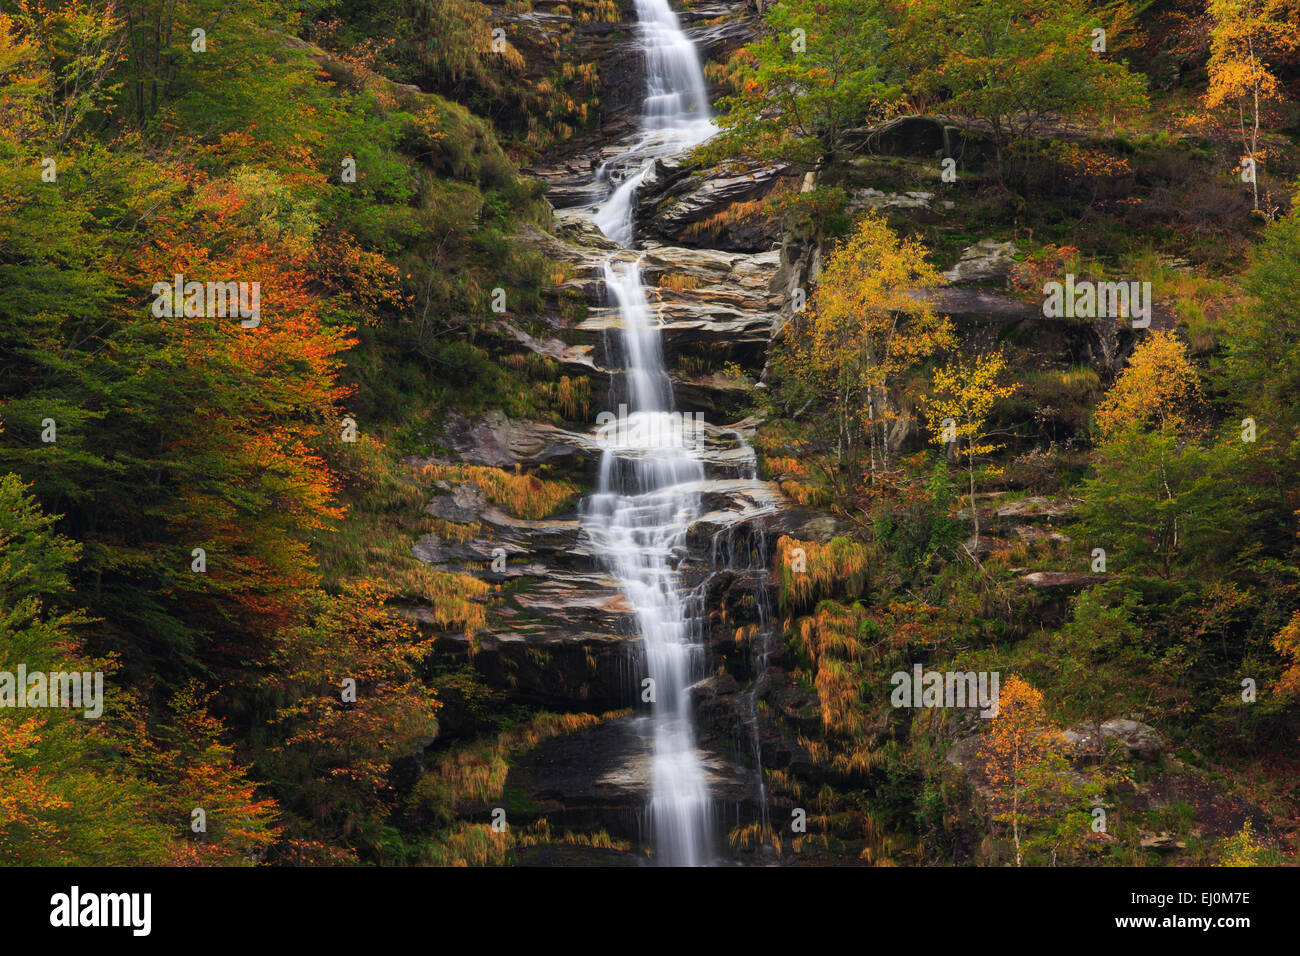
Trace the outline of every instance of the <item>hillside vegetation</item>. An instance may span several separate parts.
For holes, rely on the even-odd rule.
[[[639,107],[625,0],[477,3],[464,0],[0,0],[0,672],[103,671],[105,714],[0,706],[0,862],[8,864],[489,864],[604,860],[642,853],[613,812],[548,804],[527,788],[544,748],[623,720],[637,700],[612,686],[599,642],[568,646],[551,632],[583,633],[586,609],[532,600],[542,564],[577,561],[554,541],[594,479],[564,437],[589,432],[611,393],[579,232],[547,203],[547,186],[598,165],[603,138]],[[677,396],[719,425],[748,417],[761,472],[800,521],[750,541],[765,578],[710,597],[711,684],[752,693],[757,758],[718,727],[737,763],[763,775],[771,812],[738,822],[728,839],[738,857],[800,863],[1091,865],[1294,863],[1300,778],[1300,125],[1300,5],[1294,0],[912,0],[788,0],[703,4],[681,7],[708,56],[720,134],[648,186],[638,224],[675,250],[646,266],[654,302],[703,308],[764,294],[772,321],[761,337],[690,330],[669,342]],[[998,713],[891,703],[891,676],[914,670],[1000,674]],[[190,301],[190,283],[258,282],[258,310],[214,314]],[[709,255],[781,253],[743,296]],[[494,533],[509,541],[509,569],[492,568]],[[771,632],[762,674],[754,663],[757,634]]]

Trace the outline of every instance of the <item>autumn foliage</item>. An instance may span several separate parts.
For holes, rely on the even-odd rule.
[[[837,246],[825,264],[807,313],[796,317],[784,334],[793,389],[828,396],[835,415],[836,454],[853,469],[858,450],[866,443],[871,476],[889,468],[897,443],[896,428],[905,418],[904,406],[915,399],[915,371],[935,352],[954,343],[951,322],[926,302],[924,292],[941,284],[941,278],[927,260],[925,249],[915,240],[899,238],[879,216],[864,215],[853,234]]]
[[[991,807],[995,819],[1009,830],[1015,866],[1024,865],[1027,853],[1047,854],[1050,861],[1081,845],[1088,837],[1090,819],[1085,812],[1097,799],[1102,783],[1085,779],[1071,769],[1065,755],[1065,744],[1058,731],[1047,722],[1042,694],[1025,680],[1013,675],[1001,683],[997,714],[992,719],[981,750],[992,798]]]

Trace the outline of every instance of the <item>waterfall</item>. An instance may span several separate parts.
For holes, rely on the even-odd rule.
[[[637,687],[638,697],[651,703],[642,727],[651,744],[652,789],[646,816],[658,864],[688,866],[709,864],[713,843],[707,779],[694,736],[689,688],[702,676],[701,606],[684,593],[674,567],[684,553],[687,529],[700,512],[699,486],[705,471],[696,451],[704,439],[699,422],[675,414],[660,334],[645,295],[639,261],[620,251],[604,262],[605,287],[620,312],[625,421],[602,426],[596,434],[603,448],[597,491],[583,504],[584,529],[633,608],[642,640],[647,683]],[[682,152],[713,134],[700,60],[666,0],[636,0],[638,31],[646,62],[646,89],[638,140],[597,174],[614,188],[592,217],[605,234],[626,248],[634,245],[633,216],[636,190],[657,159]]]

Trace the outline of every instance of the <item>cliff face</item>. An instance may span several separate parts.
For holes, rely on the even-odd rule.
[[[595,170],[633,144],[643,80],[629,4],[622,4],[620,22],[573,24],[557,5],[538,4],[528,13],[496,12],[532,71],[543,76],[560,54],[599,64],[599,103],[587,128],[547,151],[526,173],[543,182],[553,211],[548,228],[527,228],[512,239],[560,265],[540,310],[496,319],[505,364],[545,363],[572,391],[588,398],[556,421],[523,421],[500,410],[448,417],[435,457],[413,464],[475,466],[593,488],[600,459],[593,417],[609,405],[622,368],[614,343],[618,317],[604,290],[602,265],[608,256],[637,257],[659,325],[678,409],[701,415],[706,427],[702,513],[674,561],[684,586],[703,597],[709,674],[692,689],[696,728],[718,824],[738,858],[763,863],[791,857],[780,838],[792,816],[827,780],[844,780],[823,746],[826,707],[816,686],[790,676],[799,667],[778,612],[778,540],[783,536],[822,546],[849,530],[846,520],[796,502],[782,492],[779,470],[760,478],[752,448],[760,443],[773,459],[797,454],[752,414],[771,371],[771,355],[819,272],[826,237],[785,227],[762,201],[830,184],[845,191],[849,212],[880,209],[923,226],[963,218],[940,184],[938,158],[959,134],[947,120],[911,116],[859,134],[850,149],[811,172],[758,163],[700,170],[680,159],[657,162],[637,194],[636,229],[645,253],[622,252],[573,209],[593,203]],[[511,754],[500,798],[458,807],[462,818],[479,820],[502,808],[513,826],[544,827],[550,835],[520,857],[527,863],[636,863],[645,858],[643,813],[650,791],[649,743],[637,724],[640,645],[630,607],[582,533],[578,503],[539,520],[509,515],[468,482],[445,482],[429,508],[450,530],[416,540],[412,553],[435,569],[473,575],[496,589],[487,624],[474,634],[437,634],[440,659],[468,667],[512,705],[597,717]],[[1019,369],[1066,374],[1083,368],[1098,382],[1111,380],[1133,348],[1134,332],[1112,321],[1054,320],[1007,288],[1015,245],[969,234],[935,256],[950,285],[923,294],[952,319],[966,353],[1002,347]],[[947,732],[952,745],[944,800],[963,809],[944,823],[953,860],[988,859],[982,835],[996,828],[981,810],[978,761],[969,760],[975,721],[959,715]],[[1072,499],[1042,497],[1003,506],[990,495],[979,502],[987,537],[980,554],[1065,540],[1056,527],[1072,514]],[[682,18],[705,57],[716,60],[752,35],[757,12],[747,3],[702,3],[683,9]],[[820,863],[867,860],[882,838],[853,801],[831,796],[821,809],[826,819],[850,819],[856,834],[806,851]],[[1026,574],[1020,588],[1039,621],[1059,621],[1082,575]],[[1049,439],[1074,433],[1076,409],[1030,393],[1032,426]],[[863,746],[907,739],[906,721],[885,709],[858,731]],[[895,451],[918,452],[927,446],[914,421],[904,419],[888,437]],[[1176,767],[1165,767],[1142,792],[1188,792]],[[560,838],[559,834],[603,834],[597,845]],[[1170,327],[1173,317],[1157,308],[1152,327]],[[982,145],[972,132],[963,150],[977,158]],[[1256,812],[1237,805],[1233,819]]]
[[[797,295],[815,280],[822,253],[820,237],[787,233],[761,203],[776,191],[797,192],[818,180],[778,165],[741,165],[701,171],[678,158],[658,162],[637,194],[636,224],[645,252],[619,252],[623,258],[642,257],[642,274],[658,319],[677,406],[706,421],[704,515],[688,530],[688,550],[676,559],[684,588],[703,594],[710,677],[693,688],[697,730],[720,829],[733,834],[792,814],[792,800],[765,788],[762,775],[776,772],[816,787],[829,772],[809,751],[804,733],[816,735],[822,713],[816,688],[796,683],[775,610],[775,544],[782,535],[824,544],[845,528],[841,520],[790,500],[775,481],[755,478],[752,449],[764,423],[747,415]],[[491,505],[468,484],[430,502],[430,511],[472,532],[460,540],[431,533],[414,543],[414,555],[437,570],[471,574],[501,589],[486,626],[474,635],[439,635],[438,650],[445,659],[471,665],[485,682],[522,706],[603,715],[601,722],[550,739],[512,759],[501,802],[513,826],[549,823],[552,832],[603,832],[631,847],[630,859],[640,859],[643,811],[650,794],[650,753],[637,721],[640,644],[630,606],[583,536],[577,506],[539,521],[516,518]],[[563,274],[536,315],[503,315],[499,323],[520,360],[547,360],[592,398],[591,415],[604,406],[622,367],[614,345],[618,316],[603,287],[602,264],[616,247],[572,208],[592,203],[595,170],[633,143],[643,81],[632,21],[574,26],[562,15],[539,5],[526,14],[500,13],[510,37],[540,74],[565,38],[574,59],[600,64],[599,112],[591,127],[552,149],[527,172],[544,183],[554,212],[549,230],[530,228],[514,238],[563,266]],[[474,418],[450,415],[442,440],[449,454],[432,460],[570,480],[590,491],[601,456],[591,420],[536,423],[491,410]],[[945,289],[942,303],[971,337],[1032,338],[1041,351],[1111,363],[1121,347],[1097,330],[1063,326],[1044,332],[1042,316],[1020,302],[973,289]],[[721,57],[752,34],[755,13],[746,3],[698,5],[682,11],[691,36],[708,58]],[[851,198],[864,204],[898,199],[853,183],[853,165],[820,173],[848,183]],[[923,133],[888,140],[890,149],[928,156]],[[777,851],[762,839],[738,852],[766,859]],[[902,196],[921,215],[931,210],[933,195]],[[536,862],[551,861],[558,849],[550,845],[531,851]],[[486,805],[461,808],[471,819],[490,810]],[[863,846],[850,843],[843,852],[854,859]],[[601,862],[617,852],[602,847]]]
[[[784,300],[777,279],[781,258],[770,223],[745,241],[711,243],[709,235],[686,235],[689,225],[768,192],[775,180],[769,171],[677,185],[682,175],[659,169],[639,202],[644,211],[670,186],[685,209],[670,227],[647,231],[644,252],[621,252],[584,217],[566,210],[591,204],[596,168],[630,148],[643,96],[642,55],[633,38],[634,13],[624,22],[573,25],[553,9],[538,6],[528,13],[500,13],[510,37],[533,69],[545,70],[563,35],[573,58],[600,64],[599,110],[589,128],[550,150],[529,172],[543,182],[554,210],[549,229],[527,228],[513,239],[561,265],[540,312],[501,315],[497,328],[510,351],[496,357],[504,364],[546,362],[590,403],[563,423],[520,420],[498,410],[448,417],[435,458],[413,464],[489,467],[592,489],[601,455],[593,420],[622,374],[617,345],[618,313],[604,289],[603,264],[608,257],[639,258],[651,305],[657,314],[676,405],[705,423],[701,517],[688,529],[686,550],[672,559],[685,589],[702,595],[711,677],[693,692],[704,767],[722,833],[763,818],[767,811],[758,760],[786,766],[791,746],[778,729],[758,726],[759,696],[788,692],[767,659],[776,648],[772,608],[771,549],[777,535],[827,538],[835,522],[786,500],[775,483],[757,478],[751,442],[759,423],[745,416]],[[549,833],[607,834],[613,846],[575,846],[557,838],[529,851],[528,862],[643,860],[643,814],[651,792],[649,745],[638,717],[641,646],[629,604],[582,531],[578,502],[541,520],[517,518],[490,504],[473,482],[449,483],[428,508],[449,525],[414,542],[413,554],[437,570],[469,573],[499,589],[486,625],[474,634],[439,634],[437,649],[444,666],[461,662],[517,707],[595,714],[601,719],[513,754],[499,802],[514,828],[549,827]],[[681,16],[701,50],[719,56],[749,35],[754,13],[745,3],[698,5]],[[463,804],[460,814],[474,820],[495,807]]]

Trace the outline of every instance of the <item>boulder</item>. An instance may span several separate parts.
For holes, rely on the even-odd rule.
[[[1037,526],[1017,524],[1012,526],[1010,532],[1023,542],[1033,542],[1044,541],[1058,543],[1068,543],[1070,538],[1066,535]]]
[[[607,237],[587,214],[570,210],[556,210],[552,216],[552,230],[555,237],[584,246],[613,252],[621,247],[616,242]]]
[[[902,193],[889,193],[869,187],[861,190],[852,190],[849,195],[848,210],[852,214],[869,208],[878,211],[893,209],[929,209],[934,198],[934,193],[925,191],[909,191]]]
[[[1100,758],[1105,753],[1105,742],[1098,725],[1085,722],[1079,722],[1064,730],[1061,735],[1075,755],[1084,758]]]
[[[607,721],[587,730],[552,738],[513,761],[504,789],[523,806],[565,828],[587,829],[604,828],[612,835],[637,840],[643,839],[642,821],[652,790],[653,763],[652,759],[653,731],[648,721],[636,716]],[[756,819],[760,811],[753,776],[720,749],[700,746],[705,781],[714,803],[746,819]]]
[[[1013,242],[999,242],[989,238],[964,249],[957,263],[943,274],[948,281],[954,283],[976,283],[1005,278],[1016,263],[1015,257],[1017,249]]]
[[[1097,582],[1096,576],[1088,573],[1062,572],[1033,572],[1022,576],[1019,580],[1036,590],[1059,590],[1070,591],[1081,590]]]
[[[897,117],[871,128],[854,131],[846,137],[868,151],[881,154],[915,156],[934,156],[944,151],[948,137],[944,123],[937,118],[918,115]]]
[[[436,497],[425,509],[426,513],[456,523],[470,523],[476,520],[485,508],[487,503],[484,491],[477,484],[465,483],[454,487],[450,495]]]
[[[1078,756],[1085,758],[1099,758],[1105,755],[1109,742],[1123,749],[1128,757],[1146,762],[1157,761],[1165,748],[1165,743],[1158,731],[1146,724],[1128,718],[1113,718],[1097,724],[1085,721],[1074,724],[1063,732],[1062,736]]]
[[[1155,833],[1141,833],[1140,840],[1140,845],[1142,849],[1155,851],[1164,855],[1186,849],[1186,843],[1178,838],[1173,834],[1167,832]]]
[[[1001,520],[1014,519],[1020,521],[1043,521],[1050,523],[1055,519],[1067,519],[1072,517],[1077,510],[1080,503],[1079,499],[1065,498],[1050,498],[1042,496],[1030,496],[1000,504],[995,511],[995,516]]]
[[[1165,748],[1165,744],[1160,734],[1153,728],[1146,724],[1126,718],[1113,718],[1104,722],[1099,726],[1103,737],[1115,739],[1122,744],[1130,756],[1148,762],[1157,760]]]
[[[974,323],[996,325],[1009,325],[1027,322],[1037,324],[1046,323],[1041,307],[1017,299],[978,290],[946,287],[937,289],[917,290],[910,293],[913,297],[927,301],[935,310],[964,323]]]

